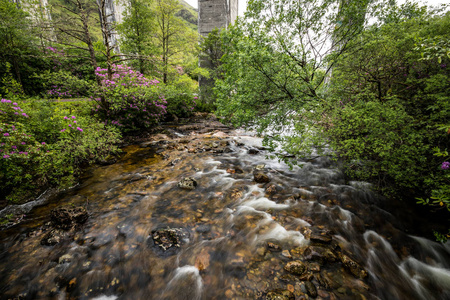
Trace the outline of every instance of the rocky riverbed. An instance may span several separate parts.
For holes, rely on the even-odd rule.
[[[29,211],[18,223],[0,232],[0,299],[450,299],[450,246],[407,234],[396,216],[382,209],[385,200],[370,191],[367,184],[354,182],[346,186],[343,176],[333,161],[326,157],[305,161],[292,169],[280,162],[270,159],[259,138],[229,128],[211,119],[188,124],[166,127],[163,131],[142,139],[139,144],[125,147],[123,156],[114,164],[90,168],[78,186],[53,197]]]

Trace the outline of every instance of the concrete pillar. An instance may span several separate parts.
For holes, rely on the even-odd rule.
[[[201,36],[206,36],[215,28],[226,28],[236,20],[238,13],[238,0],[198,0],[199,18],[199,32]]]

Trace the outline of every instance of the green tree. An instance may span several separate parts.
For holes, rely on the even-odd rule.
[[[217,81],[216,88],[218,109],[221,114],[228,116],[237,124],[252,122],[256,123],[261,133],[271,126],[275,133],[299,120],[302,110],[313,110],[324,101],[322,87],[327,76],[341,54],[354,50],[358,45],[349,43],[362,31],[366,15],[372,8],[365,0],[342,3],[336,0],[277,0],[273,1],[253,0],[248,2],[246,18],[241,20],[224,35],[225,54],[222,59],[224,79]],[[274,139],[285,139],[274,134]]]
[[[87,0],[68,0],[63,2],[58,1],[53,3],[53,27],[55,30],[57,44],[63,45],[69,51],[72,49],[77,50],[75,55],[79,56],[81,51],[81,56],[85,57],[84,53],[88,54],[92,72],[95,75],[95,71],[98,67],[97,57],[94,45],[96,40],[92,32],[92,27],[98,22],[98,18],[95,17],[98,12],[98,8],[95,2]]]
[[[29,15],[18,7],[16,3],[6,0],[0,0],[0,64],[2,71],[0,74],[2,74],[1,78],[5,78],[5,76],[16,81],[19,85],[23,85],[21,66],[24,61],[24,56],[33,52],[33,37],[34,35],[30,25]],[[13,73],[13,77],[8,77],[12,75]]]
[[[155,35],[156,35],[155,41],[158,49],[158,53],[161,57],[161,71],[164,83],[169,83],[170,67],[175,67],[193,53],[197,53],[198,43],[198,34],[183,20],[176,15],[181,8],[178,0],[156,0],[155,7],[156,29]]]
[[[417,6],[414,13],[409,6],[408,13],[396,13],[405,17],[377,26],[371,27],[362,34],[360,39],[365,41],[360,51],[343,56],[336,69],[328,99],[328,106],[324,112],[330,119],[327,135],[333,146],[349,162],[348,170],[353,176],[378,182],[381,188],[390,186],[389,182],[395,182],[396,189],[412,188],[418,191],[429,188],[430,178],[440,173],[438,166],[442,163],[433,154],[432,148],[447,149],[449,141],[440,127],[447,122],[450,112],[448,91],[450,87],[449,83],[448,58],[436,57],[427,61],[421,60],[421,53],[415,49],[416,40],[432,38],[437,36],[449,38],[449,15],[436,15],[428,13],[426,9]],[[364,162],[355,166],[355,161]],[[391,8],[399,10],[403,8]]]
[[[152,61],[151,57],[155,52],[154,45],[152,41],[154,34],[154,12],[152,9],[152,0],[131,0],[129,5],[124,13],[123,22],[118,25],[118,30],[121,36],[122,43],[121,48],[124,53],[137,55],[137,63],[138,68],[142,74],[145,74],[151,66],[147,66],[149,61]]]

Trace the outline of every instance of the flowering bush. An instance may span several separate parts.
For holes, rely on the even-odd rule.
[[[107,69],[98,68],[95,74],[101,78],[102,86],[93,97],[97,104],[94,110],[101,118],[105,124],[110,124],[121,127],[121,131],[131,131],[150,127],[160,120],[166,113],[166,106],[167,102],[162,93],[160,87],[160,82],[156,80],[149,80],[140,73],[131,69],[130,67],[122,65],[113,65],[113,76],[108,80]]]
[[[23,117],[28,118],[28,116],[25,112],[24,113],[22,108],[18,106],[18,103],[12,101],[7,99],[1,99],[0,114],[2,115],[0,119],[7,120],[11,120],[15,118],[15,116],[19,116]]]
[[[23,202],[34,196],[43,189],[52,186],[66,187],[72,185],[81,171],[81,164],[104,160],[109,154],[118,151],[115,145],[119,138],[119,134],[117,130],[96,121],[90,117],[71,113],[73,109],[61,108],[54,104],[45,102],[40,105],[34,104],[17,103],[6,99],[1,99],[0,107],[0,198],[5,197],[13,202]]]

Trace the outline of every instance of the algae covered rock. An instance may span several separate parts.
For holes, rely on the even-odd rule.
[[[183,178],[178,184],[178,187],[189,190],[194,190],[198,184],[197,185],[197,181],[194,178],[190,177],[185,177],[187,178]]]
[[[294,261],[291,261],[287,263],[284,267],[284,268],[286,271],[295,275],[301,275],[306,272],[306,267],[304,263],[298,260]]]
[[[87,210],[83,207],[77,207],[73,208],[69,207],[60,207],[52,210],[50,214],[51,221],[53,226],[57,228],[65,229],[67,230],[77,225],[85,223],[89,216]]]

